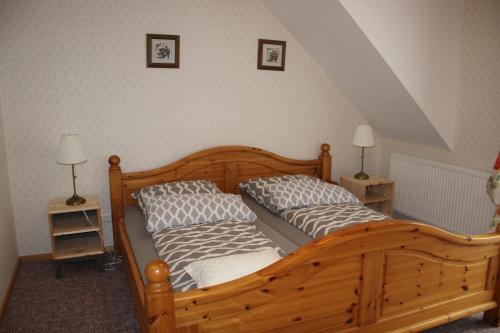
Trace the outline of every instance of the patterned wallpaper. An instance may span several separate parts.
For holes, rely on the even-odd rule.
[[[26,1],[0,0],[0,99],[3,112],[10,181],[20,255],[50,252],[46,209],[49,198],[71,195],[71,167],[57,165],[55,161],[59,138],[62,133],[79,132],[89,161],[77,167],[79,193],[100,193],[105,215],[109,214],[107,167],[107,157],[114,153],[121,156],[123,170],[130,171],[159,166],[195,151],[217,145],[240,144],[260,147],[295,158],[315,158],[319,153],[319,145],[326,141],[332,145],[334,178],[356,172],[359,167],[359,152],[350,144],[356,126],[365,121],[321,70],[260,1],[244,0],[141,1],[137,0],[62,0]],[[177,34],[181,36],[180,69],[163,69],[145,68],[145,33]],[[286,72],[256,70],[257,42],[259,38],[287,40]],[[377,149],[368,150],[368,173],[374,167]]]
[[[490,172],[493,166],[496,155],[500,148],[500,4],[499,0],[465,0],[461,57],[461,71],[459,81],[458,101],[456,118],[455,145],[453,151],[447,151],[435,148],[395,141],[385,140],[381,143],[380,168],[380,174],[389,175],[390,153],[395,152],[400,152],[471,168]]]

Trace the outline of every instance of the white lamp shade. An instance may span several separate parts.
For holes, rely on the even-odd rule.
[[[66,134],[61,136],[57,161],[58,164],[68,165],[73,164],[78,164],[83,163],[87,161],[87,157],[83,151],[78,134]]]
[[[375,145],[375,143],[371,126],[367,125],[361,125],[357,127],[353,140],[352,144],[355,146],[360,147],[371,147]]]

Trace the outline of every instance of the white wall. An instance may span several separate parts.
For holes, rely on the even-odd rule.
[[[338,0],[317,0],[313,1],[293,0],[265,0],[264,2],[283,23],[304,48],[320,65],[353,104],[382,137],[445,148],[449,147],[439,132],[399,78],[389,66],[387,61],[374,46],[349,13]],[[364,1],[367,7],[377,2]]]
[[[0,102],[0,304],[3,302],[5,293],[15,268],[17,260],[16,235],[14,224],[14,220],[9,189],[9,180],[7,168],[7,161],[5,148],[4,129],[2,120],[1,99]]]
[[[466,0],[464,10],[460,54],[458,99],[457,106],[455,136],[455,149],[451,152],[447,150],[389,140],[381,142],[380,169],[381,174],[389,175],[390,153],[395,152],[400,152],[488,172],[491,171],[497,154],[500,149],[500,21],[500,0]]]
[[[459,71],[460,43],[462,29],[463,0],[379,0],[375,1],[357,0],[339,0],[400,80],[450,148],[453,147]]]
[[[109,214],[107,167],[107,157],[112,154],[121,155],[123,170],[130,171],[159,166],[198,150],[217,145],[240,144],[260,147],[295,158],[315,158],[319,153],[319,145],[326,141],[332,145],[334,177],[356,172],[359,167],[359,152],[350,145],[356,125],[366,122],[331,81],[260,1],[231,0],[179,1],[100,0],[78,1],[23,1],[7,0],[0,7],[0,96],[3,101],[6,143],[19,249],[21,255],[50,252],[46,209],[49,198],[71,195],[70,167],[56,165],[55,158],[60,134],[70,132],[79,132],[89,159],[87,163],[77,167],[79,192],[100,194],[105,214]],[[179,34],[181,38],[181,69],[151,69],[145,67],[145,33]],[[286,72],[256,70],[257,38],[287,40]],[[376,161],[373,149],[368,154],[369,159]],[[373,165],[368,162],[368,172],[373,171]]]

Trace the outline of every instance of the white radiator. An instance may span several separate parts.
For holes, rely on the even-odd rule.
[[[397,153],[391,154],[390,177],[395,183],[395,194],[394,207],[396,211],[419,220],[448,230],[462,233],[473,234],[488,232],[495,208],[486,192],[487,173]]]

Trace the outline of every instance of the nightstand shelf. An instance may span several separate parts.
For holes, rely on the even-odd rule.
[[[82,234],[65,235],[60,237],[55,238],[55,250],[53,256],[54,260],[66,259],[103,254],[102,248],[100,242],[100,238],[98,234],[94,232]]]
[[[100,230],[99,223],[97,216],[96,211],[88,211],[87,214],[92,225],[87,222],[82,215],[82,213],[63,213],[53,216],[53,227],[52,236],[59,236],[73,234],[83,233]]]
[[[62,264],[74,261],[93,260],[97,260],[99,272],[103,270],[103,263],[104,245],[102,237],[102,226],[99,199],[97,196],[86,196],[86,203],[76,206],[67,206],[64,199],[55,199],[50,201],[48,209],[49,223],[52,245],[52,255],[55,265],[57,278],[62,277]]]
[[[371,177],[366,180],[354,179],[356,178],[343,176],[340,183],[342,186],[351,192],[361,201],[367,206],[390,216],[392,215],[392,205],[394,182],[388,179],[377,177]]]
[[[366,194],[365,199],[365,204],[375,203],[382,202],[387,200],[387,197],[383,195],[377,194]]]

